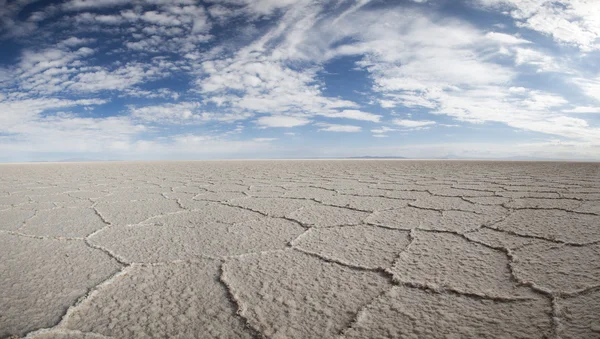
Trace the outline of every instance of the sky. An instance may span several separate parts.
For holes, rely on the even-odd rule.
[[[413,158],[523,158],[600,160],[600,0],[239,0],[68,0],[62,1],[0,0],[0,162],[55,161],[70,159],[105,160],[271,158],[312,158],[366,156],[399,156]]]

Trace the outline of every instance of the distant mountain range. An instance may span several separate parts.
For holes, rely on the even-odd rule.
[[[353,157],[345,157],[348,159],[407,159],[409,158],[398,156],[357,156]]]
[[[493,161],[593,161],[595,160],[583,159],[561,159],[537,157],[521,156],[489,158],[463,157],[454,154],[450,154],[442,157],[428,158],[426,160],[470,160]],[[363,159],[367,160],[370,159],[374,160],[381,159],[396,159],[417,160],[426,159],[424,158],[413,158],[398,156],[372,156],[367,155],[363,156],[339,157],[316,157],[312,159],[357,159],[355,160]],[[79,157],[74,157],[72,158],[67,158],[59,160],[47,161],[35,161],[38,162],[110,162],[127,161],[122,159],[98,159]],[[236,159],[240,161],[245,159]],[[192,160],[200,160],[198,159],[189,159]],[[218,160],[217,158],[212,160]],[[269,160],[268,158],[263,160]]]
[[[450,154],[442,157],[426,158],[433,160],[480,160],[484,161],[488,160],[503,161],[587,161],[585,160],[576,160],[578,159],[569,160],[553,158],[534,157],[526,156],[498,157],[491,157],[487,158],[479,157],[467,157]],[[357,156],[353,157],[342,157],[345,159],[404,159],[419,160],[422,158],[413,158],[397,156]]]

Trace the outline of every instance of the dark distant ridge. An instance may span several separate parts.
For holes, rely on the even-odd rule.
[[[355,156],[353,157],[347,157],[345,158],[352,159],[407,159],[409,158],[398,156]]]
[[[564,159],[556,158],[548,158],[540,157],[522,156],[500,157],[467,157],[450,154],[443,157],[434,158],[434,159],[445,160],[489,160],[512,161],[559,161]]]
[[[74,157],[76,158],[72,158],[62,159],[55,162],[108,162],[117,161],[121,161],[123,160],[113,159],[104,159],[84,158],[80,158]]]

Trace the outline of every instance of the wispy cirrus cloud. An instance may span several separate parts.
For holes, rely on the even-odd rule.
[[[354,133],[359,132],[363,129],[360,126],[350,125],[335,124],[323,123],[314,124],[319,127],[319,131],[333,132],[337,132]]]
[[[516,24],[522,27],[534,30],[550,36],[560,42],[574,45],[585,51],[600,49],[600,23],[597,18],[600,13],[600,4],[596,1],[544,0],[529,1],[511,0],[477,0],[481,5],[492,10],[499,10],[515,19]]]
[[[423,127],[433,125],[437,123],[435,121],[423,120],[415,120],[397,119],[393,119],[392,123],[399,126],[411,128]]]
[[[312,121],[306,118],[300,117],[286,116],[280,115],[278,116],[263,116],[257,119],[256,122],[258,125],[264,128],[269,127],[281,127],[288,128],[307,125]]]
[[[600,105],[600,67],[595,60],[599,49],[598,4],[588,1],[460,0],[470,11],[447,11],[435,1],[391,2],[360,1],[258,0],[213,0],[202,3],[190,0],[74,0],[39,2],[32,0],[0,1],[0,38],[10,49],[0,59],[0,142],[7,149],[13,144],[28,150],[111,153],[132,155],[153,148],[167,152],[181,146],[182,156],[192,154],[195,148],[209,147],[226,152],[251,152],[253,146],[266,152],[281,152],[291,140],[335,145],[333,131],[367,144],[380,137],[379,143],[419,142],[410,135],[428,135],[438,140],[445,126],[462,126],[464,132],[501,125],[506,138],[528,137],[531,152],[555,148],[558,139],[564,145],[581,145],[587,158],[600,143],[600,127],[595,107]],[[87,146],[68,146],[60,140]]]

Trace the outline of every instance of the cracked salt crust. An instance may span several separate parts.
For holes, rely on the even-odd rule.
[[[22,227],[24,222],[35,215],[35,210],[31,209],[17,208],[5,210],[0,211],[0,230],[11,231],[15,231]]]
[[[475,182],[463,181],[463,183],[461,184],[454,184],[453,183],[452,188],[459,189],[463,189],[472,191],[493,192],[502,189],[502,185],[486,183],[484,182]]]
[[[176,221],[165,221],[164,226],[144,225],[127,226],[123,228],[108,228],[95,234],[90,238],[90,242],[120,254],[127,262],[144,262],[151,263],[193,259],[201,256],[216,257],[224,257],[285,248],[287,244],[301,234],[305,230],[296,223],[287,220],[268,218],[263,218],[231,225],[223,223],[198,223],[193,226],[177,227]]]
[[[236,206],[259,212],[266,215],[277,217],[284,217],[297,210],[307,206],[315,206],[317,203],[311,200],[299,199],[268,198],[267,198],[245,198],[241,199],[236,199],[228,202],[229,205]]]
[[[363,196],[371,196],[380,197],[387,196],[391,192],[390,190],[382,189],[371,188],[367,186],[348,188],[342,186],[336,190],[340,194],[350,195]]]
[[[537,237],[565,242],[582,244],[600,241],[600,215],[594,215],[574,213],[561,210],[551,210],[528,209],[516,211],[509,216],[504,220],[493,226],[500,230],[510,231],[517,235],[521,235]]]
[[[575,212],[586,213],[592,213],[598,215],[600,215],[600,202],[594,201],[589,201],[581,203],[576,209],[574,209]]]
[[[487,196],[491,194],[487,191],[477,190],[462,189],[452,188],[444,188],[442,189],[432,189],[428,190],[434,195],[440,196],[455,197],[459,196],[462,197],[478,197]]]
[[[196,194],[203,193],[207,192],[207,187],[187,186],[179,186],[177,187],[173,187],[173,192],[178,193],[188,193],[196,195]]]
[[[238,184],[212,184],[214,185],[207,186],[206,189],[213,192],[242,192],[247,190],[248,189],[248,185]]]
[[[410,206],[429,209],[440,210],[451,210],[471,212],[477,213],[493,218],[505,215],[507,211],[504,207],[496,206],[480,205],[459,197],[446,197],[432,196],[427,198],[419,199],[414,202],[410,203]]]
[[[192,193],[176,192],[167,191],[167,192],[162,193],[165,198],[173,200],[180,200],[180,201],[193,199],[197,194],[196,193]]]
[[[18,230],[23,233],[42,236],[74,237],[84,237],[91,233],[102,228],[106,225],[93,209],[89,208],[54,208],[56,209],[38,211],[35,216],[29,219],[24,226]]]
[[[505,185],[503,188],[508,191],[525,192],[535,192],[548,193],[552,193],[557,191],[557,188],[553,187],[534,185],[527,185],[527,183],[522,184],[524,185]]]
[[[25,196],[0,196],[0,205],[16,205],[26,203],[32,200]]]
[[[417,232],[415,238],[407,250],[401,254],[395,264],[390,270],[394,275],[394,279],[401,282],[424,286],[437,290],[447,289],[467,294],[473,294],[490,298],[511,299],[533,298],[533,292],[527,288],[519,286],[514,280],[508,267],[509,258],[503,253],[470,241],[460,236],[451,233]]]
[[[119,270],[120,265],[102,252],[89,248],[82,241],[36,239],[0,233],[0,258],[0,300],[2,300],[2,315],[0,319],[0,337],[4,338],[10,335],[22,335],[29,331],[44,327],[50,327],[60,320],[66,309],[91,288]]]
[[[108,193],[96,191],[71,191],[67,193],[68,195],[76,198],[97,200],[99,198],[103,197],[108,194]]]
[[[380,274],[366,271],[356,271],[334,263],[323,262],[317,258],[295,251],[286,251],[247,256],[227,262],[224,266],[224,279],[241,305],[241,315],[248,319],[252,326],[268,337],[279,338],[316,338],[331,337],[350,324],[355,313],[369,301],[390,287],[388,280]]]
[[[219,265],[217,261],[202,259],[193,263],[176,263],[169,265],[148,266],[138,265],[129,267],[126,272],[104,285],[86,300],[72,311],[69,317],[61,327],[100,334],[107,336],[121,338],[156,338],[175,337],[182,338],[201,337],[224,338],[251,338],[251,334],[246,331],[242,320],[235,316],[234,306],[229,299],[225,287],[218,282]]]
[[[66,330],[62,329],[57,329],[55,330],[45,331],[26,337],[29,339],[105,339],[110,338],[99,334],[93,333],[87,333],[79,331]]]
[[[281,197],[293,198],[310,199],[315,199],[326,198],[336,193],[335,192],[323,188],[311,187],[297,187],[295,188],[289,188]]]
[[[183,210],[178,213],[168,214],[147,219],[146,223],[168,226],[189,227],[210,223],[219,222],[232,224],[246,222],[260,219],[264,216],[256,212],[213,202],[198,202],[193,209],[187,210]]]
[[[600,201],[600,193],[563,193],[562,195],[564,198],[577,199],[593,201]]]
[[[361,223],[370,214],[362,211],[351,210],[339,207],[327,206],[317,204],[315,205],[303,207],[286,215],[286,217],[296,220],[305,225],[317,227],[323,227],[349,225],[356,225]]]
[[[507,203],[512,200],[510,198],[502,197],[483,196],[481,197],[465,197],[465,200],[467,200],[471,202],[476,204],[487,205],[501,205]]]
[[[360,312],[357,322],[344,332],[342,338],[480,338],[546,338],[551,336],[550,303],[542,298],[523,301],[499,302],[455,294],[437,293],[430,291],[401,286],[397,286]]]
[[[464,232],[480,228],[483,225],[500,219],[501,217],[496,215],[492,216],[481,215],[470,212],[458,211],[442,211],[418,208],[414,207],[407,207],[398,209],[383,211],[372,214],[364,220],[370,224],[407,230],[415,228],[444,231]]]
[[[362,197],[343,195],[334,195],[325,197],[314,199],[324,204],[340,207],[346,207],[357,210],[370,212],[401,208],[408,206],[409,200],[405,200],[380,197]]]
[[[498,191],[500,192],[495,192],[495,195],[503,197],[512,198],[516,199],[519,198],[560,198],[560,196],[558,193],[538,192],[531,192],[509,191]]]
[[[165,200],[165,197],[158,193],[136,192],[128,190],[126,191],[111,193],[110,195],[97,198],[94,200],[101,203],[104,202],[114,203],[117,202],[140,201],[152,201],[159,200],[157,201]]]
[[[225,191],[223,192],[206,192],[200,193],[194,196],[192,201],[197,200],[216,201],[216,202],[242,198],[246,197],[247,195],[243,193],[235,191]]]
[[[246,193],[250,196],[257,197],[280,197],[285,193],[286,189],[282,187],[280,187],[269,185],[251,185]]]
[[[557,301],[560,319],[560,324],[558,334],[561,338],[595,338],[600,337],[600,319],[597,314],[600,314],[600,289],[596,288],[595,290],[577,295],[572,297],[560,298]]]
[[[576,200],[562,199],[555,199],[533,198],[523,198],[519,199],[515,199],[503,205],[509,208],[518,209],[556,209],[573,210],[577,208],[581,205],[581,202]]]
[[[39,196],[58,194],[64,193],[69,191],[71,189],[64,187],[40,187],[38,188],[32,188],[28,191],[28,195],[30,196],[34,196],[41,195]]]
[[[514,272],[521,280],[530,281],[544,289],[556,293],[573,293],[593,287],[600,286],[600,244],[594,244],[583,247],[572,246],[539,241],[531,245],[523,247],[514,251]]]
[[[182,210],[179,206],[176,201],[169,200],[148,201],[126,201],[118,203],[98,203],[95,207],[107,222],[116,225],[123,225],[140,223],[150,218],[158,215],[176,212]]]
[[[431,196],[431,193],[427,192],[407,191],[399,191],[393,190],[391,191],[385,191],[384,196],[390,198],[398,199],[415,200],[427,198],[427,197]]]
[[[32,202],[41,203],[52,203],[62,207],[90,207],[93,202],[87,199],[82,199],[71,196],[69,193],[62,193],[64,194],[44,195],[30,196]]]
[[[499,231],[489,228],[482,228],[473,232],[465,233],[465,237],[470,240],[495,248],[504,249],[514,249],[537,241],[537,239],[527,238],[522,237]]]
[[[176,162],[10,165],[0,165],[0,322],[0,338],[12,335],[40,338],[88,339],[116,337],[347,338],[392,337],[524,337],[599,338],[600,240],[600,193],[599,164],[547,163],[376,161],[229,161],[225,162]]]
[[[389,267],[393,264],[398,252],[404,249],[410,241],[407,231],[394,230],[365,225],[328,228],[312,228],[294,242],[295,247],[308,252],[318,254],[330,259],[356,266],[375,269]]]

